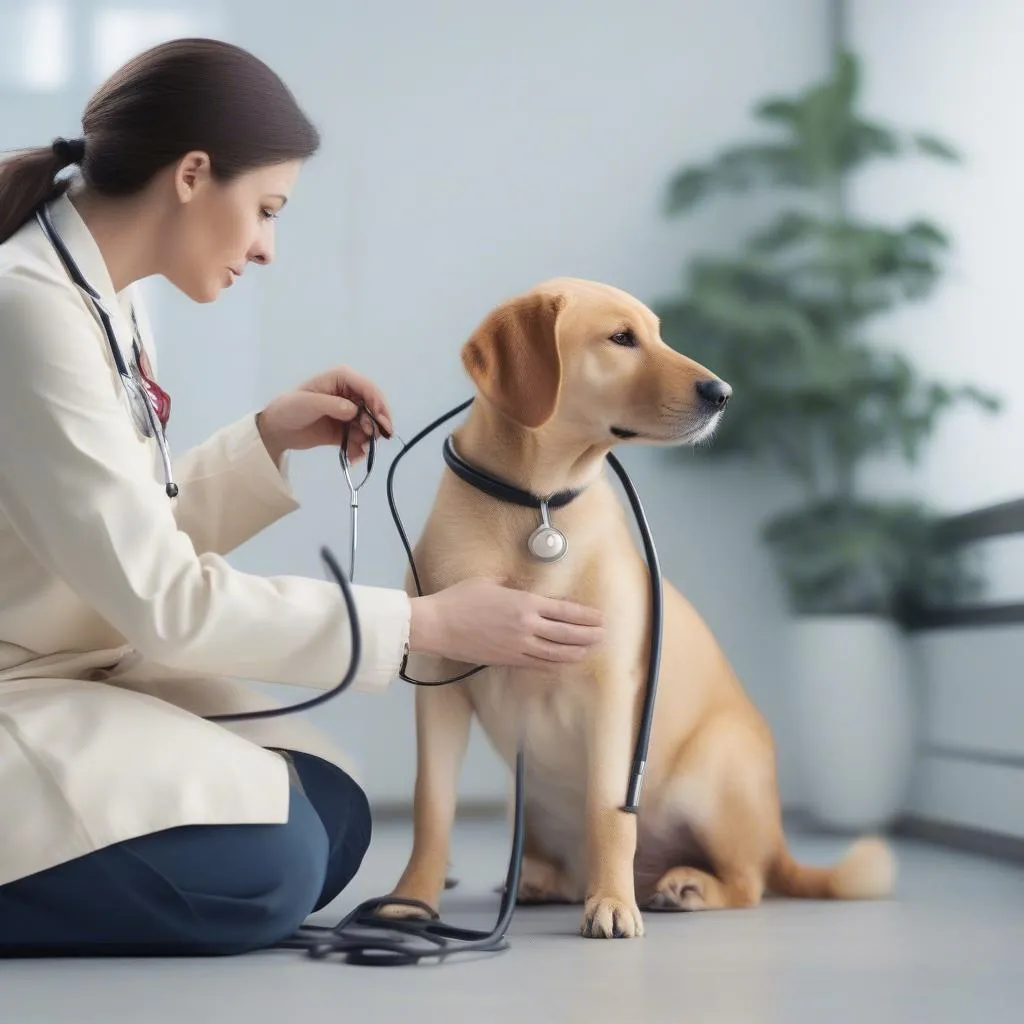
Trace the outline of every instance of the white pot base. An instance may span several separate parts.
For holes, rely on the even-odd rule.
[[[913,759],[913,733],[909,670],[904,639],[895,625],[882,617],[852,616],[807,616],[794,621],[793,695],[804,787],[809,810],[820,824],[836,831],[857,832],[881,830],[897,815],[906,797]]]

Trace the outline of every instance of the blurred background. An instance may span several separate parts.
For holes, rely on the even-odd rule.
[[[0,150],[76,135],[88,94],[129,55],[172,36],[211,35],[247,46],[281,73],[324,134],[323,150],[306,168],[278,229],[277,259],[209,306],[195,306],[160,281],[145,282],[160,352],[161,382],[175,399],[169,442],[179,452],[327,365],[346,361],[381,384],[405,439],[471,393],[457,357],[464,338],[495,303],[553,274],[592,277],[629,290],[663,315],[666,340],[717,370],[736,390],[719,444],[695,452],[623,454],[649,512],[664,570],[705,616],[776,735],[784,806],[833,829],[898,825],[954,835],[1024,838],[1024,541],[1024,457],[1024,355],[1016,241],[1024,225],[1024,147],[1018,130],[1024,7],[1015,0],[847,0],[639,0],[631,5],[605,0],[375,0],[0,0]],[[231,557],[246,571],[322,575],[318,546],[348,551],[348,501],[335,453],[294,456],[291,475],[304,508]],[[375,804],[403,808],[411,797],[415,763],[412,693],[399,683],[386,696],[351,695],[315,714],[350,753]],[[363,492],[357,582],[400,586],[405,559],[386,509],[383,467]],[[396,494],[411,534],[421,527],[442,470],[440,433],[403,461]],[[463,807],[500,804],[506,773],[477,734],[462,778]]]

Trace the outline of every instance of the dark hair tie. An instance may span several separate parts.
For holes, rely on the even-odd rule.
[[[85,155],[85,139],[81,138],[70,140],[62,138],[56,138],[52,146],[54,154],[61,160],[62,165],[81,164]]]

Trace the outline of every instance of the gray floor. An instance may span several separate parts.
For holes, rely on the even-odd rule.
[[[217,1022],[407,1022],[417,1014],[446,1023],[611,1021],[776,1024],[1007,1022],[1024,1021],[1024,870],[909,842],[898,846],[902,871],[897,899],[879,904],[836,904],[771,901],[754,910],[685,915],[646,915],[647,938],[637,941],[595,942],[576,937],[577,908],[521,909],[513,923],[510,952],[482,961],[383,970],[312,961],[287,951],[212,961],[143,961],[9,962],[0,964],[0,1020],[5,1024]],[[467,824],[459,828],[454,849],[461,886],[449,895],[445,917],[475,926],[489,924],[496,903],[489,890],[504,874],[507,850],[501,825]],[[405,862],[409,832],[405,825],[380,826],[359,884],[326,915],[330,920],[356,900],[387,891]],[[831,840],[796,838],[792,845],[804,859],[828,863],[840,847]]]

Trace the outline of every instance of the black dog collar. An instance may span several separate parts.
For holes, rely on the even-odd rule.
[[[465,482],[496,499],[521,506],[540,509],[545,506],[552,509],[566,506],[583,492],[579,490],[564,490],[546,498],[541,497],[498,478],[474,466],[461,457],[456,451],[450,435],[444,441],[443,452],[444,460],[450,469]]]
[[[443,457],[449,469],[470,486],[500,501],[539,510],[542,522],[527,540],[527,548],[533,556],[542,562],[554,562],[562,558],[567,550],[567,541],[563,533],[550,524],[549,510],[564,507],[581,494],[581,490],[565,490],[546,497],[541,497],[498,478],[470,464],[456,452],[451,436],[447,436],[443,446]]]

